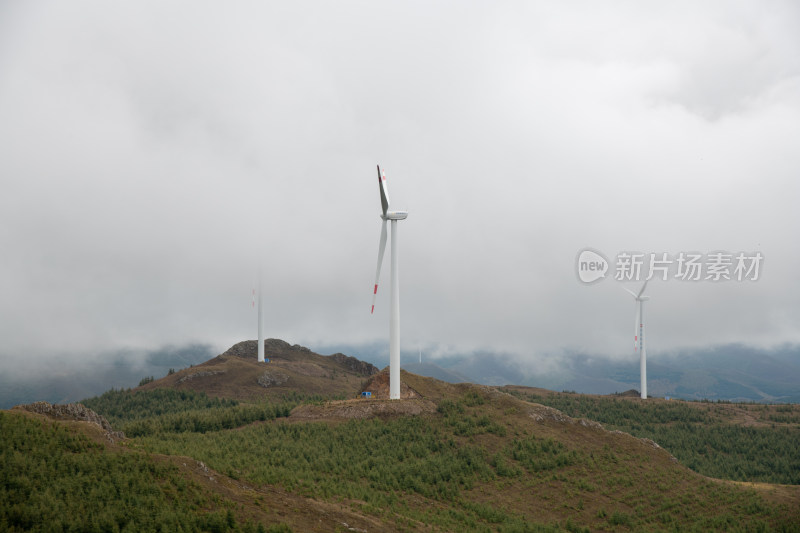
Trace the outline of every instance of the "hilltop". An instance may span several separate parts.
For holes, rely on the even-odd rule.
[[[265,339],[265,357],[269,362],[261,363],[257,361],[258,342],[253,340],[244,341],[236,344],[223,353],[203,363],[173,373],[140,386],[136,390],[150,390],[167,387],[179,390],[192,390],[205,393],[212,397],[251,401],[266,398],[281,398],[291,393],[331,397],[338,396],[351,397],[359,393],[367,379],[380,371],[371,364],[340,353],[327,356],[317,354],[305,347],[291,344],[279,339]]]

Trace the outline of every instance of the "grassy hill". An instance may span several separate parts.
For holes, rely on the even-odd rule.
[[[136,531],[154,529],[160,524],[172,530],[208,531],[800,531],[800,486],[714,479],[686,467],[680,454],[697,443],[666,445],[628,434],[665,427],[687,438],[709,428],[741,427],[777,434],[778,440],[758,440],[762,456],[797,458],[775,442],[796,439],[800,421],[800,407],[673,402],[560,394],[529,388],[498,388],[469,384],[451,384],[402,372],[405,400],[351,399],[360,389],[377,390],[384,386],[385,372],[368,377],[343,371],[341,364],[358,369],[357,361],[341,362],[286,345],[270,359],[284,358],[280,365],[254,363],[246,344],[220,357],[133,390],[112,391],[84,402],[128,434],[123,440],[90,416],[84,421],[16,409],[0,413],[0,531],[46,530],[54,520],[78,530]],[[750,459],[718,448],[717,441],[706,443],[706,454],[719,456],[741,469]],[[251,385],[267,368],[280,370],[290,378],[275,387]],[[183,376],[217,369],[226,371],[179,381]],[[796,465],[773,463],[775,476]],[[749,437],[733,432],[729,444]],[[306,365],[312,364],[329,373],[323,377]],[[324,401],[323,393],[341,398]]]

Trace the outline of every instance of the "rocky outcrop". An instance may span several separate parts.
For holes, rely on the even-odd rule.
[[[296,344],[292,345],[282,340],[269,338],[264,341],[266,357],[286,356],[292,352],[314,353],[310,349]],[[254,340],[238,342],[218,357],[224,358],[229,357],[251,358],[253,359],[257,358],[258,346],[258,341]]]
[[[196,378],[203,377],[207,377],[225,373],[225,370],[221,370],[217,371],[201,371],[188,374],[180,378],[177,382],[178,384],[186,382]]]
[[[536,421],[539,422],[547,420],[551,420],[557,422],[574,424],[575,420],[558,410],[551,407],[538,404],[533,404],[533,406],[528,409],[528,415]]]
[[[294,361],[308,360],[307,355],[320,357],[308,348],[297,344],[291,345],[283,340],[270,338],[264,341],[266,358]],[[379,369],[373,365],[342,353],[336,353],[328,357],[349,371],[359,375],[368,377],[379,373]],[[230,357],[236,357],[248,359],[257,359],[258,343],[254,339],[237,343],[220,355],[217,359],[224,360]]]
[[[257,358],[257,348],[258,344],[257,341],[251,340],[243,341],[236,344],[231,347],[219,356],[221,358],[231,357],[250,358]]]
[[[63,404],[50,404],[49,402],[39,401],[29,404],[16,406],[15,409],[19,409],[47,416],[59,420],[74,420],[86,422],[97,425],[105,431],[109,440],[125,438],[122,432],[114,431],[109,422],[102,416],[90,409],[79,403]]]
[[[289,376],[281,372],[277,371],[265,371],[258,379],[258,384],[266,388],[273,386],[279,386],[289,380]]]
[[[379,373],[379,369],[371,364],[341,353],[337,353],[330,356],[336,362],[344,366],[349,370],[360,375],[367,376],[371,376]]]

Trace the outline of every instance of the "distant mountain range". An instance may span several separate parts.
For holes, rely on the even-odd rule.
[[[47,370],[32,374],[15,375],[3,369],[0,379],[0,409],[7,409],[17,405],[41,400],[53,403],[69,403],[97,395],[113,388],[118,389],[136,387],[144,377],[162,377],[168,374],[170,369],[178,370],[202,363],[217,355],[210,346],[202,344],[188,344],[180,347],[169,347],[143,352],[124,350],[103,354],[83,363],[73,365],[56,363],[48,366]]]
[[[800,347],[792,346],[770,351],[765,351],[741,345],[728,345],[705,350],[675,353],[665,356],[651,355],[648,360],[648,394],[655,397],[672,397],[693,400],[707,399],[740,402],[767,402],[800,403]],[[402,366],[411,372],[451,382],[468,381],[490,385],[514,384],[590,394],[611,394],[639,388],[640,381],[638,361],[621,361],[579,354],[563,357],[559,372],[537,373],[511,357],[494,354],[474,354],[462,357],[451,357],[432,363],[410,363]]]
[[[800,403],[800,346],[795,345],[767,351],[741,345],[728,345],[708,349],[667,354],[650,353],[648,360],[648,391],[651,396],[748,402]],[[403,368],[410,372],[452,383],[471,382],[496,386],[511,384],[591,394],[611,394],[639,388],[639,361],[613,359],[585,354],[564,355],[559,358],[558,371],[543,372],[533,364],[508,355],[492,353],[471,353],[419,362],[415,354],[403,354]],[[108,389],[136,387],[144,377],[164,377],[171,369],[178,370],[203,363],[217,355],[208,345],[192,344],[181,347],[173,347],[137,354],[121,352],[106,355],[98,363],[72,368],[60,367],[57,373],[24,378],[3,373],[0,377],[0,408],[6,409],[18,404],[41,400],[57,403],[72,402],[100,394]],[[382,368],[389,363],[383,345],[339,345],[314,349],[320,353],[344,353]]]

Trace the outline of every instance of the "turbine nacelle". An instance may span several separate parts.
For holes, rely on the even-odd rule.
[[[385,173],[378,164],[377,168],[378,174],[379,189],[382,211],[383,212],[379,215],[382,220],[379,244],[377,264],[373,294],[371,313],[374,313],[374,310],[383,258],[387,240],[387,221],[395,221],[407,219],[408,211],[398,210],[389,210],[390,204],[388,193],[387,180]]]
[[[381,170],[379,165],[377,166],[379,187],[382,211],[381,217],[384,221],[389,220],[402,220],[407,218],[409,212],[401,210],[390,210],[390,202],[388,192],[387,181],[385,172]]]
[[[623,289],[626,291],[634,297],[636,301],[644,301],[649,300],[649,296],[642,296],[643,293],[646,287],[649,280],[646,280],[641,288],[638,293],[635,293],[629,289],[625,288]]]

